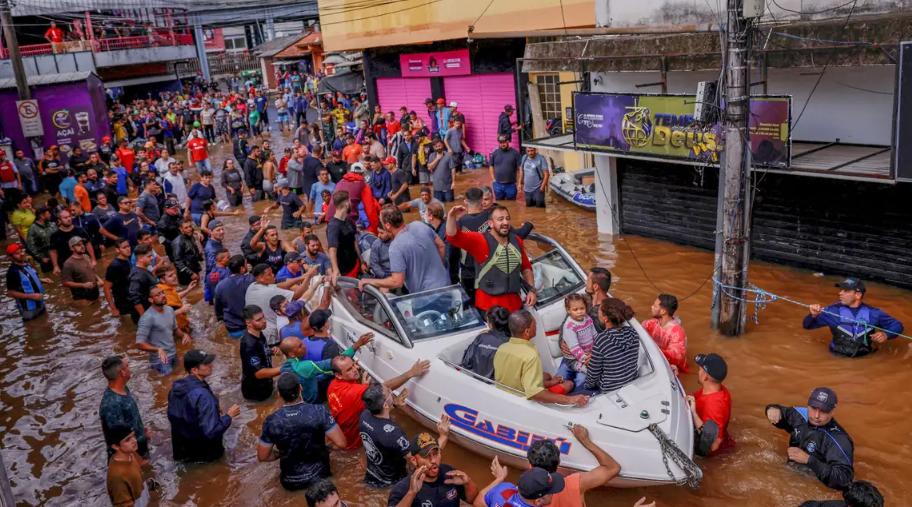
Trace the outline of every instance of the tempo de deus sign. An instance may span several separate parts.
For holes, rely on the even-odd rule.
[[[693,117],[696,96],[593,93],[580,93],[573,95],[575,124],[574,141],[577,148],[623,154],[686,160],[711,164],[718,163],[723,146],[721,125],[717,123],[700,124]],[[750,110],[750,135],[753,164],[774,167],[788,167],[790,159],[790,97],[784,96],[751,97]]]

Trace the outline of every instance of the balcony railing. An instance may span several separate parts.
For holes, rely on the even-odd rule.
[[[189,33],[167,32],[157,32],[146,35],[73,41],[67,41],[57,44],[37,44],[20,46],[20,52],[23,57],[39,56],[60,53],[80,52],[84,51],[101,52],[160,47],[194,45],[193,35]],[[9,59],[8,49],[0,47],[0,59]]]

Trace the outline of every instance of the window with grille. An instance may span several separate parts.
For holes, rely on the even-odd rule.
[[[536,83],[538,88],[540,103],[543,117],[545,120],[561,117],[561,100],[559,82],[559,75],[555,73],[553,74],[545,74],[536,76]]]
[[[241,36],[242,37],[233,37],[229,38],[227,37],[224,39],[226,51],[240,51],[246,49],[246,41],[245,37]]]

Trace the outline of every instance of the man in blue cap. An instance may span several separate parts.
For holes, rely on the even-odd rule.
[[[506,475],[506,468],[499,465],[496,457],[491,466],[492,471],[495,475],[495,481],[484,490],[484,504],[488,507],[537,507],[551,505],[553,496],[563,490],[565,486],[564,478],[560,474],[549,472],[542,468],[535,467],[528,470],[521,475],[516,485],[508,482],[502,482]]]
[[[853,468],[854,443],[851,438],[832,416],[837,404],[837,394],[828,387],[818,387],[812,391],[806,407],[790,407],[774,404],[766,405],[766,415],[772,425],[790,433],[789,447],[787,452],[789,461],[807,467],[825,485],[834,489],[843,490],[852,483],[854,473]]]
[[[839,302],[826,307],[816,304],[809,306],[809,314],[804,318],[803,325],[804,329],[813,329],[821,327],[829,327],[833,335],[829,347],[833,353],[849,357],[860,357],[875,351],[874,344],[882,344],[903,331],[902,323],[879,309],[866,304],[862,301],[866,291],[865,283],[856,278],[848,278],[835,285],[839,289]]]

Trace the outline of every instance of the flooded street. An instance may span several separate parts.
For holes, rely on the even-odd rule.
[[[800,323],[807,310],[781,301],[769,305],[741,338],[721,337],[710,329],[712,253],[634,236],[616,238],[596,235],[595,216],[554,197],[547,210],[530,210],[510,202],[514,223],[530,219],[537,231],[559,240],[583,267],[598,265],[610,268],[615,278],[611,293],[627,301],[642,319],[648,318],[650,305],[660,290],[680,297],[679,315],[689,336],[688,354],[715,351],[725,357],[730,368],[726,383],[733,396],[733,416],[729,427],[738,445],[734,453],[698,462],[705,473],[700,490],[672,487],[599,491],[588,495],[589,506],[630,506],[643,495],[663,506],[795,506],[808,499],[837,498],[812,477],[799,475],[785,465],[786,434],[769,426],[762,409],[769,402],[803,406],[812,387],[827,385],[839,394],[836,418],[855,440],[855,477],[876,483],[889,505],[912,505],[912,489],[905,480],[912,467],[912,410],[905,388],[912,383],[912,343],[899,337],[871,356],[855,360],[836,358],[827,351],[828,330],[803,331]],[[97,411],[105,383],[100,371],[101,359],[110,354],[129,354],[134,374],[129,385],[150,428],[154,477],[161,486],[152,493],[153,505],[304,505],[303,493],[286,493],[278,483],[278,463],[256,463],[255,448],[264,417],[281,404],[275,399],[258,405],[243,400],[239,387],[241,371],[237,342],[228,338],[198,293],[191,315],[195,345],[218,356],[210,383],[224,408],[238,402],[244,408],[226,435],[226,458],[213,465],[178,466],[172,461],[166,403],[170,383],[183,372],[164,378],[150,374],[145,355],[132,347],[135,329],[129,318],[111,319],[106,307],[73,308],[66,290],[56,283],[49,287],[49,316],[23,326],[10,299],[5,298],[0,310],[0,425],[3,455],[20,505],[107,505],[105,452]],[[836,299],[835,276],[817,276],[810,272],[756,262],[751,265],[750,280],[768,291],[808,303],[831,303]],[[332,452],[334,480],[350,505],[386,506],[386,491],[369,490],[361,482],[360,453]],[[871,283],[865,300],[911,326],[910,292]],[[444,453],[444,461],[469,473],[481,488],[490,478],[488,462],[452,444]],[[246,216],[226,217],[226,246],[234,253],[247,227]],[[458,176],[458,189],[487,181],[487,171],[473,171]],[[682,379],[689,392],[698,387],[694,368]],[[417,424],[399,413],[398,419],[410,435],[418,430]],[[279,154],[285,143],[274,143]],[[213,161],[221,167],[222,154]]]

